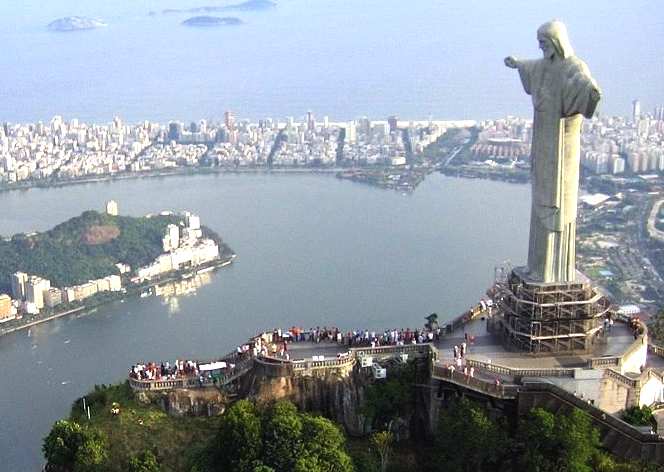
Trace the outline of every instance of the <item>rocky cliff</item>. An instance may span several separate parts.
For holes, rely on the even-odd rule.
[[[180,389],[164,392],[137,392],[137,398],[140,402],[147,403],[153,403],[158,405],[169,414],[175,416],[215,416],[223,413],[229,401],[225,394],[215,387],[208,388],[188,389]]]
[[[363,435],[366,431],[366,419],[360,410],[364,400],[364,390],[372,381],[371,377],[356,368],[346,375],[333,374],[314,376],[274,376],[260,368],[256,368],[245,377],[241,388],[242,392],[241,396],[254,399],[260,403],[281,399],[289,399],[303,411],[317,412],[343,425],[348,433],[352,435]]]

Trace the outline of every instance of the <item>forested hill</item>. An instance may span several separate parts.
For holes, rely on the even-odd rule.
[[[63,223],[46,232],[33,234],[18,234],[9,239],[0,240],[0,293],[9,293],[11,289],[11,274],[18,271],[41,276],[51,280],[52,286],[63,287],[82,283],[119,272],[115,265],[119,262],[128,264],[133,268],[149,264],[162,252],[162,239],[168,224],[180,224],[184,217],[177,215],[142,217],[114,216],[94,211],[87,211],[82,214]],[[213,239],[219,244],[221,253],[228,253],[228,248],[223,245],[220,237],[207,228],[203,228],[204,235]]]

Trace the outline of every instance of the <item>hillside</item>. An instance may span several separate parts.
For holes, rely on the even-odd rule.
[[[133,268],[146,265],[155,259],[162,251],[162,239],[168,224],[179,224],[183,218],[177,215],[144,217],[113,216],[92,211],[87,211],[82,214],[63,223],[46,232],[27,235],[19,233],[8,240],[0,240],[0,293],[11,292],[11,274],[18,271],[41,276],[50,280],[53,286],[61,287],[74,285],[120,272],[114,265],[119,262],[128,264]],[[217,242],[222,253],[228,253],[229,249],[222,244],[220,237],[207,228],[203,228],[204,234]]]

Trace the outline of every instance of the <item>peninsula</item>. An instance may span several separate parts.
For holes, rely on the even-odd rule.
[[[130,292],[143,292],[157,283],[188,276],[193,273],[230,263],[234,256],[231,250],[214,231],[200,224],[200,217],[188,212],[181,213],[167,212],[141,217],[118,216],[117,202],[109,201],[105,212],[87,211],[43,233],[18,234],[0,241],[0,321],[2,334],[40,322],[102,304]]]

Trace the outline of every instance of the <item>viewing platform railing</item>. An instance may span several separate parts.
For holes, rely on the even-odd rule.
[[[497,384],[493,382],[476,377],[472,377],[461,372],[454,371],[446,367],[434,364],[432,372],[432,377],[441,380],[450,381],[455,384],[495,397],[506,399],[515,399],[518,393],[518,385],[511,385]]]
[[[466,365],[486,372],[513,377],[574,377],[575,368],[516,368],[504,366],[497,364],[484,362],[471,359],[466,359]]]

